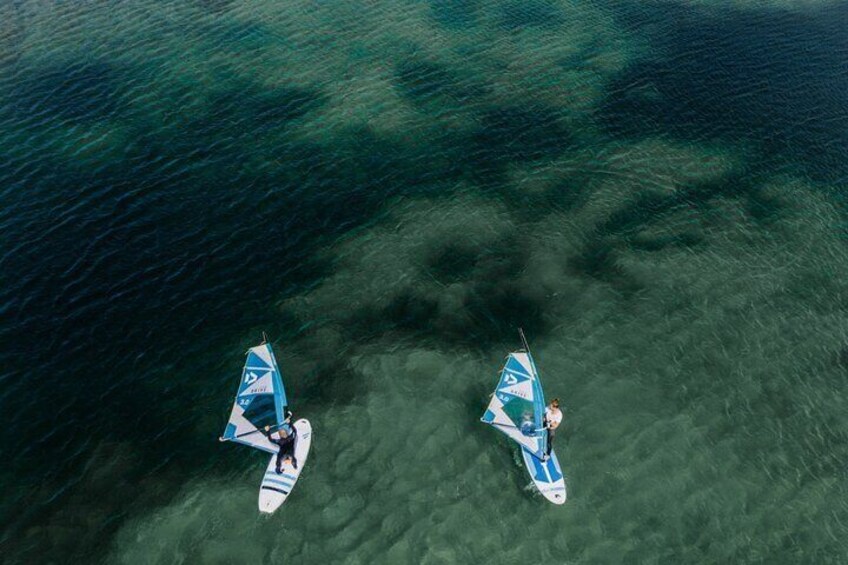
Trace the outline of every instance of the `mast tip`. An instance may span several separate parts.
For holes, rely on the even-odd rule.
[[[520,326],[518,329],[524,350],[525,350],[528,354],[530,350],[523,330]]]

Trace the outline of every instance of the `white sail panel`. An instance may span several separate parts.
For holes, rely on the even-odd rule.
[[[251,348],[250,352],[254,354],[262,360],[265,366],[269,366],[276,367],[276,362],[269,344],[262,344],[262,345]],[[249,362],[247,365],[250,366]]]
[[[531,380],[528,379],[512,385],[506,386],[498,391],[504,394],[513,395],[532,402],[533,394],[533,385]]]
[[[248,377],[257,379],[246,389],[242,392],[239,393],[239,397],[244,397],[257,394],[267,394],[273,392],[272,372],[269,371],[260,377],[257,376],[256,373],[251,371]]]
[[[486,420],[484,416],[484,421],[493,425],[514,426],[513,422],[503,410],[503,403],[493,397],[488,407],[487,414],[491,412],[491,417]]]
[[[535,366],[529,353],[525,352],[515,352],[510,354],[514,361],[516,361],[520,367],[520,371],[528,376],[532,376],[536,374]],[[519,372],[519,368],[514,364],[509,368],[513,371]]]
[[[530,451],[535,452],[538,448],[537,438],[533,437],[529,437],[525,435],[519,430],[513,426],[508,426],[495,424],[493,427],[506,435]]]
[[[276,445],[269,441],[262,431],[260,431],[248,420],[243,415],[243,410],[238,404],[234,404],[226,429],[223,439],[234,441],[271,453],[275,453],[279,450]]]

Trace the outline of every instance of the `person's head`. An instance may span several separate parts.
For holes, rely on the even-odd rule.
[[[283,428],[279,428],[278,432],[280,437],[283,438],[287,437],[288,435],[287,431]]]
[[[559,408],[560,405],[559,400],[558,398],[554,398],[551,403],[551,406],[554,408]]]

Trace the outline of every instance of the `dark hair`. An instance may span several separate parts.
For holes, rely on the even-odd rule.
[[[553,406],[558,407],[559,407],[559,400],[558,398],[554,398],[551,403]]]

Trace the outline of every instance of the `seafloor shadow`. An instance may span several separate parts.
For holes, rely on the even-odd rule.
[[[73,122],[106,119],[125,107],[121,99],[122,91],[131,77],[127,69],[119,68],[107,62],[96,60],[69,61],[64,64],[56,64],[50,67],[20,73],[7,97],[11,101],[6,110],[16,113],[15,120],[24,123],[31,117],[36,116]]]

